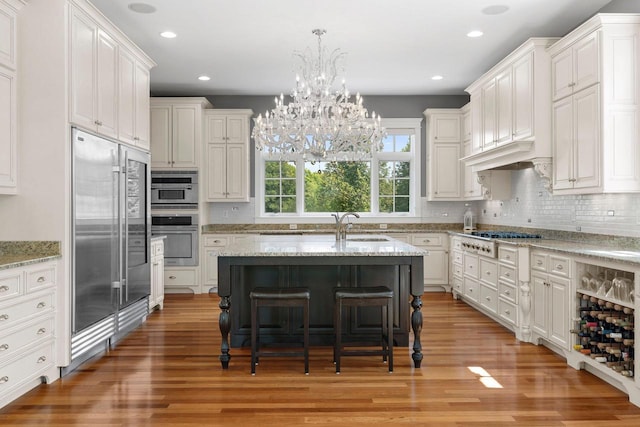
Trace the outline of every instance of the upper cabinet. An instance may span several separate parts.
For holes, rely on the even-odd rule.
[[[249,120],[253,114],[253,110],[221,110],[213,109],[205,112],[205,149],[206,169],[205,201],[212,202],[236,202],[249,200]]]
[[[213,107],[206,99],[201,97],[193,98],[155,98],[151,98],[150,116],[151,128],[150,134],[151,166],[157,168],[186,168],[195,169],[199,166],[198,162],[202,137],[202,119],[204,109]]]
[[[459,109],[428,109],[424,112],[427,122],[428,146],[428,186],[427,199],[430,201],[461,200],[461,182],[462,178],[460,162],[461,152],[461,127],[462,115]]]
[[[632,192],[640,192],[640,151],[638,145],[640,138],[640,83],[637,72],[640,67],[640,52],[638,48],[640,37],[640,14],[599,14],[587,21],[548,49],[552,59],[553,95],[552,117],[553,165],[553,194],[574,194]]]
[[[533,38],[528,40],[466,89],[471,95],[470,113],[472,130],[471,151],[464,159],[466,165],[471,167],[474,172],[538,158],[551,159],[551,147],[550,98],[550,60],[546,50],[557,38]]]
[[[19,0],[0,0],[0,194],[17,194],[17,146],[18,142],[17,135],[17,104],[16,100],[17,92],[17,14],[23,2]]]
[[[120,32],[101,16],[72,5],[70,9],[70,101],[69,106],[71,123],[90,131],[145,149],[149,149],[149,70],[155,64]]]

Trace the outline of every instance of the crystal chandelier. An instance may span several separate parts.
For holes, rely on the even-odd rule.
[[[283,94],[275,98],[275,108],[254,119],[254,127],[252,133],[257,149],[271,154],[302,153],[304,158],[312,160],[329,159],[359,160],[370,158],[372,153],[381,149],[381,141],[386,135],[385,129],[381,126],[381,117],[374,112],[369,116],[359,92],[355,97],[355,103],[349,101],[350,95],[343,78],[341,89],[333,91],[333,85],[337,76],[338,62],[346,55],[336,48],[329,56],[326,48],[322,48],[321,37],[327,32],[321,28],[311,31],[318,37],[318,50],[316,58],[308,47],[304,54],[294,53],[301,61],[301,75],[296,76],[296,86],[291,92],[292,101],[285,105]]]

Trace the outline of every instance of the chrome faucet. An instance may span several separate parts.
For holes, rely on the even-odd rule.
[[[361,218],[359,214],[354,212],[348,212],[340,216],[338,212],[331,214],[335,219],[336,225],[336,232],[335,236],[337,241],[346,240],[347,228],[343,223],[345,217],[351,215],[357,218]],[[351,225],[349,222],[349,229]]]

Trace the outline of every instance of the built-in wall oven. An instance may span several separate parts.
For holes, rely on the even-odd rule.
[[[198,171],[151,171],[151,209],[198,209]]]
[[[198,266],[198,243],[199,235],[197,214],[152,214],[151,219],[152,219],[151,232],[152,236],[166,236],[164,254],[165,266]]]

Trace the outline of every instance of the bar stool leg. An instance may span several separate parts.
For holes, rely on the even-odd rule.
[[[381,320],[382,325],[381,330],[382,328],[381,335],[381,344],[383,353],[382,356],[383,363],[387,363],[388,347],[388,332],[387,327],[388,329],[387,318],[387,306],[380,306],[381,316],[382,322]]]
[[[342,300],[340,299],[335,303],[334,312],[335,338],[334,353],[334,359],[336,371],[336,374],[340,374],[340,370],[341,350],[342,346],[341,341],[342,332],[341,330],[342,324],[341,320],[342,306]]]
[[[252,326],[251,333],[251,374],[255,376],[258,349],[257,344],[257,338],[259,326],[258,322],[257,303],[257,299],[252,299],[251,304],[251,322]]]
[[[389,299],[387,303],[386,309],[387,325],[387,336],[388,342],[387,346],[388,354],[388,363],[389,373],[393,373],[393,344],[394,346],[393,337],[393,299]]]
[[[304,326],[304,354],[305,374],[308,375],[309,373],[309,301],[307,298],[304,302],[303,311],[304,323],[303,328]]]

